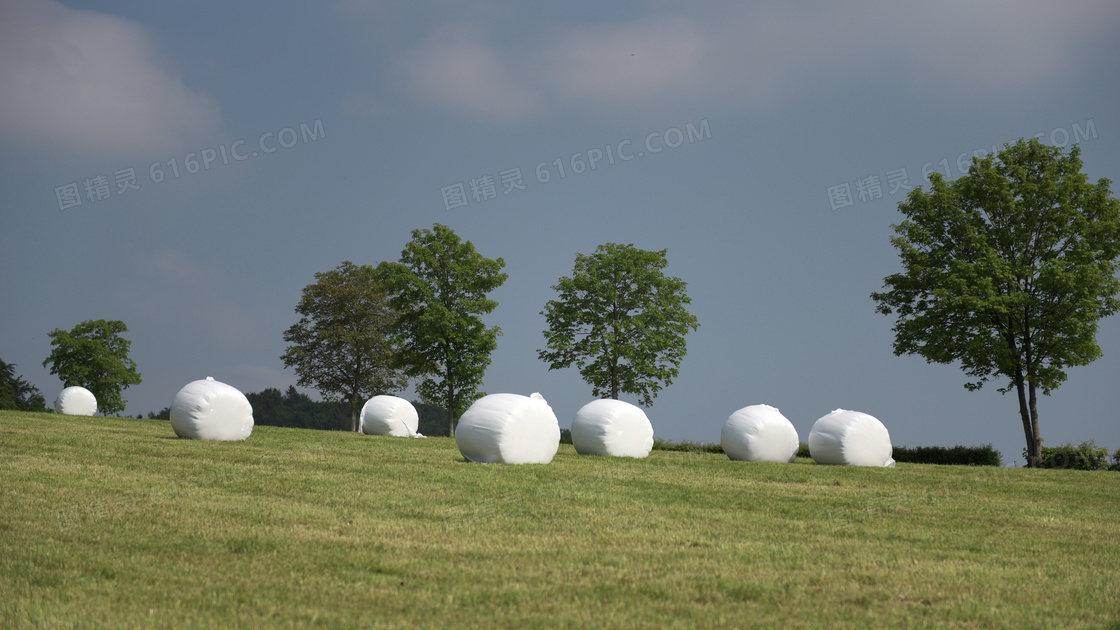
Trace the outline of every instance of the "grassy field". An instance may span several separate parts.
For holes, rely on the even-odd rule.
[[[386,438],[259,426],[245,443],[177,440],[166,421],[0,412],[0,627],[579,627],[1005,627],[1120,628],[1120,473],[900,465],[894,469],[827,468],[803,459],[786,465],[732,462],[721,454],[656,451],[644,460],[579,456],[565,444],[550,465],[504,466],[465,463],[451,438]]]

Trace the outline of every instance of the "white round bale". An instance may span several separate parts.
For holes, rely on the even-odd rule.
[[[407,400],[396,396],[386,395],[378,395],[369,399],[362,408],[360,419],[360,429],[363,434],[374,435],[406,437],[416,436],[418,428],[418,414],[414,406]]]
[[[808,441],[811,457],[820,464],[883,467],[893,467],[895,463],[892,458],[893,448],[888,431],[881,421],[872,416],[862,412],[837,409],[817,421],[811,430]]]
[[[788,463],[794,461],[799,447],[799,437],[792,423],[776,408],[763,404],[746,406],[734,412],[724,424],[721,433],[721,444],[725,452],[731,460],[742,461]]]
[[[78,386],[71,386],[63,389],[58,395],[54,404],[55,414],[91,416],[96,414],[98,406],[96,398],[88,389]]]
[[[187,384],[175,396],[170,408],[170,422],[175,433],[180,437],[194,439],[231,441],[249,438],[254,425],[251,405],[246,397],[234,387],[208,377],[204,380],[197,380]]]
[[[520,464],[533,463],[548,464],[559,448],[560,431],[557,419],[551,408],[540,394],[535,393],[530,396],[503,393],[488,395],[474,402],[461,417],[455,432],[456,442],[461,453],[469,461],[488,463]]]
[[[602,399],[593,401],[583,406],[577,413],[572,424],[571,432],[574,449],[580,454],[642,458],[646,458],[652,449],[654,432],[651,423],[642,409],[627,402],[611,399]]]

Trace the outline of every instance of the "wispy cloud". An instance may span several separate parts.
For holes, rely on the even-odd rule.
[[[540,67],[546,68],[545,78],[549,89],[565,101],[589,100],[599,103],[622,105],[694,93],[708,81],[704,67],[713,54],[701,26],[693,20],[679,16],[640,19],[620,24],[599,24],[566,33],[557,43],[537,53]]]
[[[35,152],[81,156],[94,155],[116,157],[168,153],[199,142],[199,138],[215,135],[221,127],[221,115],[215,99],[190,89],[160,62],[161,56],[144,25],[102,13],[72,9],[52,0],[3,0],[0,34],[0,138],[6,144]]]
[[[540,107],[538,91],[523,80],[524,71],[511,62],[496,48],[486,41],[484,34],[473,28],[453,26],[441,26],[407,58],[404,69],[409,87],[421,99],[438,104],[463,108],[473,113],[489,117],[523,116]]]
[[[421,102],[459,110],[468,115],[532,117],[563,109],[590,107],[620,112],[665,104],[714,100],[728,107],[777,102],[796,95],[800,86],[812,81],[859,83],[879,79],[897,82],[901,89],[952,100],[1033,88],[1064,73],[1077,71],[1077,64],[1120,31],[1120,4],[1106,0],[1087,0],[1058,5],[1041,0],[928,3],[898,3],[879,0],[846,3],[710,3],[693,10],[636,15],[632,19],[549,26],[531,43],[476,25],[470,28],[439,25],[408,51],[400,67],[412,96]]]

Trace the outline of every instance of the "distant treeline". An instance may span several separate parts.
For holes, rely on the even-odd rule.
[[[253,408],[254,421],[257,425],[340,431],[349,430],[349,411],[347,403],[316,402],[290,385],[284,393],[274,387],[246,395]],[[974,447],[957,446],[951,447],[916,447],[894,446],[892,456],[897,462],[952,465],[1002,466],[1001,453],[990,444]],[[1069,468],[1089,470],[1120,470],[1120,449],[1110,456],[1107,449],[1098,447],[1091,441],[1077,446],[1043,447],[1042,468]],[[445,410],[440,406],[411,401],[419,415],[419,432],[426,436],[449,436]],[[670,441],[657,438],[652,446],[656,450],[719,453],[725,452],[720,444]],[[149,412],[148,418],[169,419],[170,407],[157,412]],[[807,443],[800,443],[797,457],[811,457]],[[569,429],[561,429],[561,443],[572,444],[571,433]]]
[[[1120,448],[1110,455],[1108,449],[1096,446],[1095,442],[1091,440],[1075,446],[1070,443],[1066,443],[1057,447],[1041,447],[1042,458],[1039,467],[1046,468],[1085,470],[1099,470],[1120,471]]]
[[[959,445],[952,447],[943,447],[939,446],[910,448],[903,446],[894,446],[892,456],[897,462],[951,465],[1002,466],[1001,453],[990,444],[974,447],[968,447]]]
[[[910,448],[903,446],[894,446],[892,457],[899,462],[951,465],[978,465],[1001,466],[1001,454],[989,444],[977,447],[956,446],[952,447],[920,447]],[[720,453],[724,452],[720,444],[686,442],[674,442],[655,439],[653,448],[657,450]],[[801,442],[796,457],[812,457],[807,443]]]
[[[255,425],[326,430],[349,431],[350,425],[348,404],[317,401],[298,391],[292,384],[284,393],[275,388],[268,388],[260,392],[245,394],[253,409],[253,417]],[[419,415],[419,433],[428,436],[449,436],[445,410],[438,406],[412,401]],[[170,419],[170,406],[158,412],[149,412],[148,418]]]

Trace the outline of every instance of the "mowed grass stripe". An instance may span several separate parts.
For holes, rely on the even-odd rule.
[[[550,465],[490,466],[465,463],[451,438],[387,438],[259,426],[245,443],[177,440],[166,421],[0,412],[0,626],[9,627],[519,627],[762,627],[780,624],[791,627],[1109,627],[1120,619],[1120,475],[1104,472],[978,468],[900,464],[894,470],[819,466],[806,459],[787,465],[732,462],[719,453],[655,451],[645,460],[579,456],[565,444]]]

